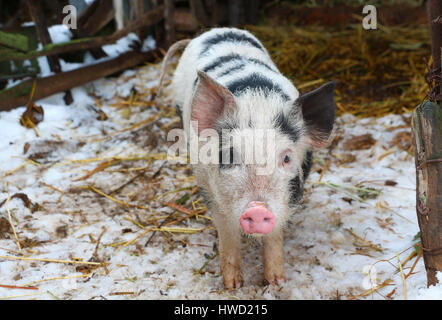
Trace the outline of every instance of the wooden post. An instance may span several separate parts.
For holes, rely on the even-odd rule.
[[[137,19],[144,14],[145,11],[144,0],[137,0],[136,3],[136,13],[137,13],[136,17]],[[146,37],[145,28],[141,28],[137,30],[136,33],[140,40],[143,41],[145,38]]]
[[[256,24],[259,19],[259,8],[260,0],[229,0],[228,5],[229,26],[239,26],[247,24]]]
[[[437,284],[436,271],[442,271],[442,128],[442,109],[435,102],[425,102],[414,110],[412,124],[413,128],[416,171],[416,206],[419,225],[421,232],[421,238],[423,250],[423,256],[427,274],[427,284],[432,285]]]
[[[423,103],[415,109],[413,113],[412,124],[416,171],[416,202],[417,216],[420,228],[424,262],[427,274],[427,286],[433,285],[438,282],[436,275],[437,270],[442,272],[442,105],[440,96],[441,70],[441,61],[442,9],[442,0],[428,0],[428,13],[430,24],[430,34],[432,42],[433,68],[430,72],[435,78],[435,87],[431,89],[429,101]]]
[[[441,72],[442,57],[441,53],[442,41],[442,0],[428,0],[428,12],[430,32],[431,42],[433,61],[433,70],[439,73],[439,77],[442,73]],[[440,77],[438,82],[436,79],[435,92],[436,95],[442,93],[442,89],[441,87],[442,81]],[[439,98],[438,101],[441,102],[442,98]]]
[[[247,7],[245,11],[245,23],[250,24],[257,24],[259,20],[259,8],[260,0],[249,0],[247,3]]]
[[[115,13],[112,1],[100,0],[96,0],[84,9],[81,13],[78,19],[77,24],[77,29],[71,30],[74,36],[73,40],[74,39],[80,39],[86,37],[90,37],[94,35],[99,31],[114,18]],[[91,48],[90,51],[92,55],[95,59],[99,59],[107,56],[103,49],[99,47],[95,48]]]
[[[37,35],[41,42],[43,46],[47,45],[52,43],[52,42],[47,26],[44,14],[42,10],[41,2],[39,1],[26,0],[26,4],[28,8],[35,25]],[[47,58],[51,70],[55,73],[61,73],[61,67],[57,55],[48,55]],[[66,90],[64,98],[66,104],[72,104],[73,100],[70,90]]]
[[[168,47],[169,47],[176,42],[175,24],[174,19],[174,10],[175,6],[174,4],[174,0],[165,0],[164,3],[165,10],[164,15],[165,20],[166,42]]]
[[[240,0],[229,0],[228,4],[228,8],[229,24],[231,26],[236,27],[242,23],[241,14],[242,1]]]
[[[208,13],[207,13],[202,0],[189,0],[191,11],[193,15],[201,26],[206,27],[210,25],[210,17]]]

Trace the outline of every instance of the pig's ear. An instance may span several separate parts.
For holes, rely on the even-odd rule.
[[[304,120],[307,126],[307,134],[312,145],[316,147],[321,147],[325,145],[333,128],[335,116],[334,90],[337,82],[331,81],[312,91],[302,95],[297,99],[296,104],[301,107]]]
[[[235,102],[232,93],[226,88],[211,78],[203,71],[197,71],[198,76],[198,80],[191,107],[191,121],[197,121],[198,125],[198,135],[205,129],[213,129],[216,122],[226,109],[233,110],[235,107]]]

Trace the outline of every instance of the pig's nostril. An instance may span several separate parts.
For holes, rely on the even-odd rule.
[[[274,214],[270,211],[263,205],[255,205],[255,203],[251,203],[247,208],[245,212],[241,215],[240,219],[240,224],[243,230],[248,234],[267,234],[272,231],[275,224],[275,219]]]

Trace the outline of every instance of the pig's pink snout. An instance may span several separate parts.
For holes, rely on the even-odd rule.
[[[248,207],[240,217],[240,224],[245,233],[250,234],[256,233],[261,234],[267,234],[272,231],[275,224],[275,215],[262,204],[256,204],[256,202],[251,202]]]

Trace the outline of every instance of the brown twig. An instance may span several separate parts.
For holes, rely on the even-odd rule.
[[[35,290],[39,290],[39,288],[37,287],[27,287],[23,286],[7,285],[1,285],[0,283],[0,287],[2,288],[13,289],[22,289]]]

